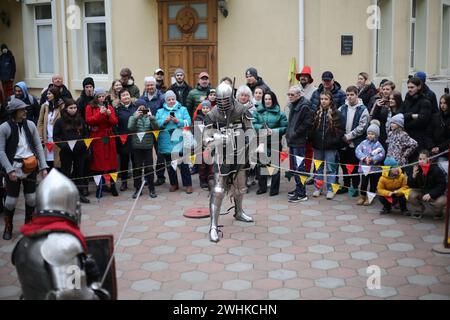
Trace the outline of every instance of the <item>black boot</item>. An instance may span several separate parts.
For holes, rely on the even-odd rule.
[[[5,208],[4,210],[5,214],[5,228],[3,236],[3,239],[8,241],[12,239],[13,223],[14,210],[10,211]]]
[[[120,191],[126,191],[128,188],[126,179],[125,181],[122,181],[120,189]]]
[[[35,207],[33,207],[26,205],[25,212],[25,224],[27,224],[32,221],[32,218],[35,211]]]
[[[119,196],[118,192],[116,188],[116,184],[112,182],[111,181],[110,187],[111,193],[113,197],[117,197]]]

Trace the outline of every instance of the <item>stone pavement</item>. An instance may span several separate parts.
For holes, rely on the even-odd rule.
[[[293,186],[283,181],[280,195],[276,197],[256,196],[254,186],[245,201],[246,212],[254,216],[256,223],[246,224],[235,221],[231,214],[220,218],[225,237],[217,245],[208,241],[209,219],[196,220],[184,218],[183,213],[186,209],[207,207],[208,193],[198,188],[198,177],[194,176],[194,194],[188,195],[183,192],[169,193],[167,185],[157,188],[158,199],[150,199],[146,190],[139,200],[123,239],[116,249],[116,264],[120,299],[190,299],[217,299],[221,300],[242,299],[258,300],[265,299],[450,299],[450,256],[435,254],[431,250],[434,245],[443,241],[443,223],[426,217],[420,221],[394,214],[380,217],[378,200],[372,207],[365,208],[354,205],[355,200],[345,195],[337,196],[334,201],[328,201],[323,197],[300,204],[288,204],[286,193]],[[93,200],[91,205],[83,206],[82,230],[87,235],[114,234],[117,239],[132,203],[132,191],[127,191],[115,199],[108,194],[99,202]],[[20,293],[16,274],[10,262],[11,253],[23,218],[24,201],[20,201],[15,219],[14,242],[0,241],[0,299],[17,299]],[[374,264],[381,268],[381,290],[369,290],[366,283],[369,276],[366,268]],[[227,209],[230,203],[226,200],[223,207]],[[1,221],[0,226],[2,233],[4,226]]]

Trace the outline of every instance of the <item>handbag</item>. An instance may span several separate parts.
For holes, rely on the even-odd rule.
[[[23,165],[22,168],[23,173],[27,174],[31,173],[37,168],[38,164],[37,158],[34,155],[32,156],[22,160]]]

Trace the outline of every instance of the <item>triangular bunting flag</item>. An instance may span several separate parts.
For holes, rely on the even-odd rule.
[[[297,167],[300,167],[303,162],[305,158],[300,156],[296,156],[296,161]]]
[[[95,176],[93,177],[95,182],[97,186],[99,186],[102,176],[100,175]]]
[[[102,137],[102,140],[104,144],[108,144],[109,142],[109,137]]]
[[[155,130],[157,131],[153,131],[154,136],[157,141],[160,133],[160,131],[159,130]]]
[[[173,160],[171,163],[172,168],[176,171],[177,170],[178,162],[177,160]]]
[[[382,173],[384,174],[388,174],[389,171],[391,167],[389,166],[384,166],[380,167],[382,168]]]
[[[320,170],[318,169],[322,166],[323,162],[322,160],[314,160],[315,169],[318,170]]]
[[[408,190],[404,191],[404,194],[407,201],[409,201],[410,194],[411,190],[410,189],[406,189]]]
[[[306,185],[305,184],[308,178],[307,176],[300,176],[300,178],[302,185]]]
[[[324,181],[322,180],[315,180],[315,187],[316,185],[317,189],[321,189],[323,186],[324,185]]]
[[[119,136],[120,138],[120,142],[121,140],[122,145],[125,145],[127,141],[128,137],[128,136],[127,134],[124,134]]]
[[[282,164],[288,157],[288,153],[284,152],[282,152],[280,154],[280,158]]]
[[[251,162],[250,165],[251,169],[253,170],[256,166],[258,164]]]
[[[332,189],[334,194],[335,194],[339,191],[340,187],[340,185],[338,184],[332,184]]]
[[[264,153],[265,151],[265,149],[264,144],[260,144],[256,150],[257,153]]]
[[[111,179],[110,175],[108,174],[104,174],[103,177],[104,178],[106,183],[110,183]]]
[[[273,176],[274,173],[276,169],[270,166],[267,167],[267,168],[269,175],[269,176]]]
[[[84,139],[84,143],[85,143],[87,149],[89,149],[90,146],[93,140],[92,138],[88,139]]]
[[[116,172],[114,173],[110,173],[110,175],[111,179],[115,182],[117,182],[118,177],[118,173]]]
[[[201,124],[199,125],[198,126],[198,127],[201,133],[203,133],[205,126],[206,125]]]
[[[355,168],[355,165],[347,164],[346,167],[348,174],[352,174]]]
[[[68,144],[71,150],[73,151],[74,148],[77,142],[76,140],[71,140],[73,141],[68,141]]]
[[[46,147],[49,152],[52,152],[55,144],[52,142],[48,142],[47,144],[46,142]]]
[[[376,196],[376,193],[367,192],[367,197],[370,205],[371,204],[372,204],[373,201]]]
[[[190,157],[191,164],[193,164],[194,165],[196,161],[196,155],[195,154],[191,156]]]
[[[371,169],[371,167],[369,166],[362,165],[361,168],[365,176],[366,176],[370,173]]]
[[[422,164],[420,165],[422,169],[423,175],[426,176],[427,176],[430,168],[430,164],[428,163],[426,164]]]
[[[190,127],[188,126],[184,126],[183,129],[185,131],[190,131]]]
[[[385,198],[389,203],[393,204],[393,198],[390,196],[385,196]]]
[[[137,133],[137,136],[140,142],[142,142],[143,139],[146,133],[144,132],[139,132],[141,133]]]
[[[353,197],[357,192],[357,190],[355,188],[351,187],[349,189],[349,193],[350,197]]]

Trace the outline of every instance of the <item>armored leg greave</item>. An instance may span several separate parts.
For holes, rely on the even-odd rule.
[[[212,242],[219,242],[219,232],[220,234],[218,223],[221,208],[223,200],[225,196],[225,189],[226,177],[221,177],[223,176],[216,175],[213,188],[212,189],[210,200],[210,215],[211,219],[209,235]]]
[[[246,172],[241,169],[236,175],[234,182],[234,193],[235,213],[234,215],[235,219],[244,222],[254,222],[253,218],[245,214],[243,210],[243,201],[244,195],[247,191],[246,180]]]

